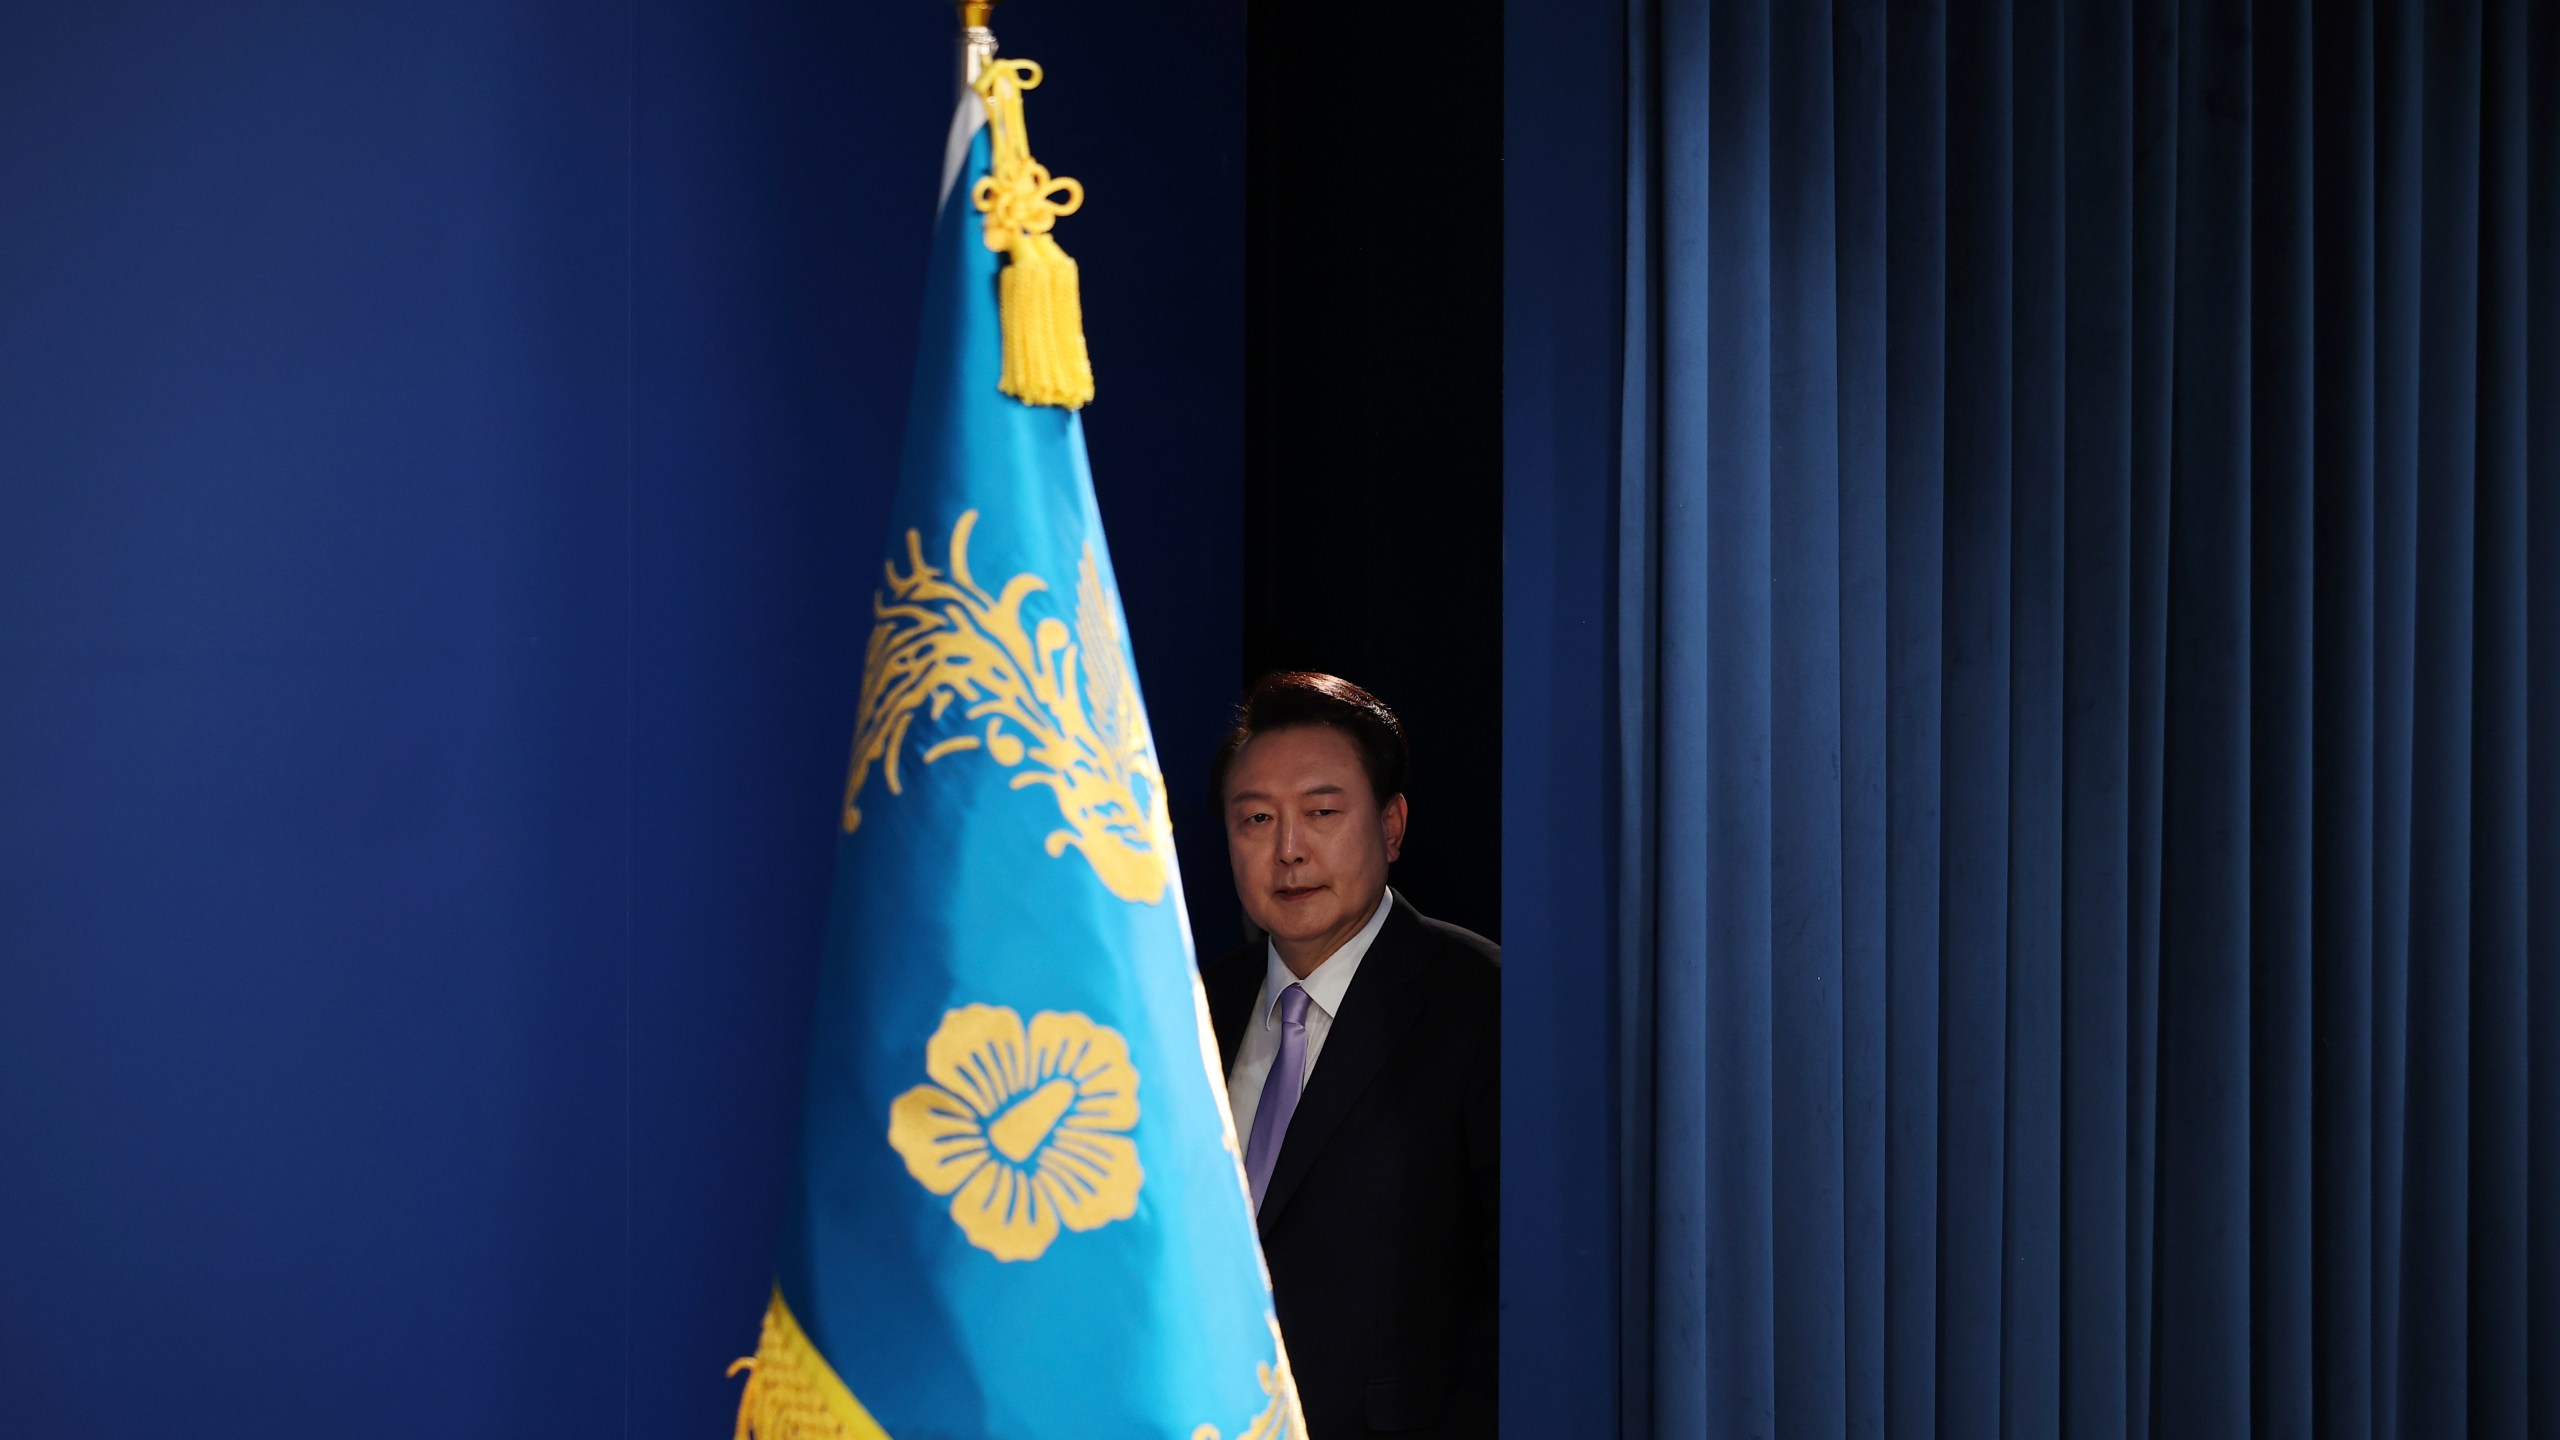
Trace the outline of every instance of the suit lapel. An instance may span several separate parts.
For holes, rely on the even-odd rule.
[[[1236,1052],[1260,989],[1266,965],[1262,946],[1243,947],[1204,968],[1204,983],[1221,1060],[1221,1074],[1233,1070]]]
[[[1317,1157],[1427,1003],[1415,911],[1399,896],[1346,994],[1288,1128],[1259,1212],[1259,1231],[1266,1236]]]

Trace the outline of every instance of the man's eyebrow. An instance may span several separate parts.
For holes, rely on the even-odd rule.
[[[1227,802],[1230,806],[1249,801],[1269,804],[1274,798],[1263,792],[1251,790],[1232,793]],[[1328,783],[1308,788],[1298,793],[1302,798],[1346,794],[1346,788],[1337,784]]]

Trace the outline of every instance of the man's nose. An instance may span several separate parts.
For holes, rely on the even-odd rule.
[[[1301,828],[1291,820],[1284,818],[1277,827],[1277,859],[1284,865],[1292,865],[1303,862],[1307,858],[1303,843]]]

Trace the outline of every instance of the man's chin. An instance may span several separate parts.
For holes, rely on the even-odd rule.
[[[1267,934],[1278,940],[1292,943],[1311,942],[1323,939],[1337,926],[1341,918],[1337,907],[1327,906],[1322,914],[1312,913],[1308,906],[1321,898],[1311,897],[1299,907],[1260,917],[1258,921]]]

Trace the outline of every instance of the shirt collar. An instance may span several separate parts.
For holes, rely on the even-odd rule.
[[[1385,890],[1375,911],[1361,930],[1303,979],[1293,974],[1279,956],[1275,943],[1266,940],[1266,980],[1263,989],[1263,1027],[1268,1030],[1276,1024],[1279,998],[1289,985],[1298,984],[1306,991],[1311,1002],[1329,1018],[1336,1015],[1358,968],[1391,913],[1396,897],[1391,887]]]

